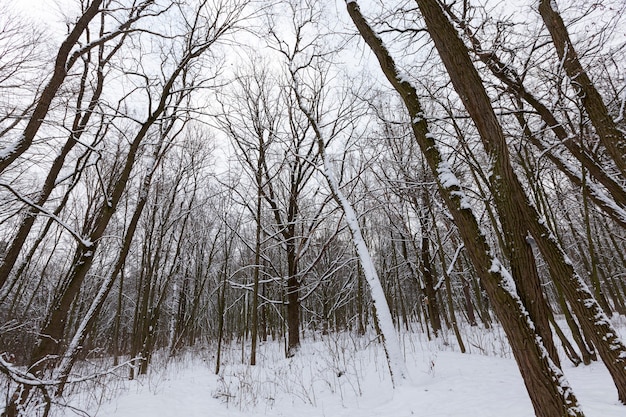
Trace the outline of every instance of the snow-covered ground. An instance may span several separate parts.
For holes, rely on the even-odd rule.
[[[97,417],[234,417],[281,416],[318,417],[324,416],[341,417],[408,416],[433,417],[452,416],[475,417],[527,417],[535,415],[515,363],[511,358],[502,335],[495,331],[466,334],[466,342],[472,353],[460,354],[454,346],[453,340],[428,342],[423,335],[403,336],[402,342],[412,382],[399,389],[392,389],[381,346],[371,339],[353,337],[347,334],[307,339],[298,357],[285,359],[278,342],[262,344],[256,367],[241,365],[242,349],[235,344],[226,351],[224,364],[218,376],[214,374],[215,360],[210,349],[186,354],[166,362],[157,360],[148,376],[135,381],[122,381],[101,400],[94,392],[74,398],[74,405]],[[616,391],[608,374],[600,363],[576,367],[564,361],[564,370],[588,417],[621,417],[626,415],[626,406],[618,404]],[[67,417],[81,414],[65,409]]]

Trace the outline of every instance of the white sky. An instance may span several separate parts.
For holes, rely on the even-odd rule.
[[[74,7],[62,7],[63,2],[67,5],[73,2],[70,0],[0,0],[2,7],[6,4],[10,10],[30,20],[42,29],[50,29],[45,31],[46,35],[55,36],[63,36],[67,31],[64,21],[65,22],[64,12],[74,11]]]
[[[8,3],[9,7],[17,11],[20,11],[27,15],[44,22],[52,20],[58,20],[62,15],[61,11],[62,9],[60,0],[13,0]],[[1,3],[8,0],[0,0]]]

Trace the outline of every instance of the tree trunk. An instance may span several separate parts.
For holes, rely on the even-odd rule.
[[[286,356],[291,357],[295,355],[300,346],[300,337],[299,333],[300,327],[300,302],[299,298],[300,292],[300,281],[298,275],[295,244],[292,240],[295,239],[295,232],[293,232],[291,242],[287,242],[287,253],[288,275],[286,286],[287,308],[287,326],[288,336]]]
[[[549,267],[553,279],[561,281],[564,293],[583,325],[588,327],[589,333],[595,335],[594,342],[617,387],[619,400],[626,403],[626,348],[584,283],[576,273],[566,256],[529,202],[521,184],[509,162],[507,142],[478,74],[469,57],[467,49],[456,33],[454,28],[439,5],[435,0],[416,0],[429,30],[454,86],[461,98],[466,109],[474,121],[486,149],[494,161],[494,198],[501,211],[501,221],[512,246],[508,248],[512,265],[523,255],[522,251],[526,234],[531,233]],[[551,340],[551,331],[549,325],[545,328],[542,323],[538,328],[544,341]],[[543,296],[540,292],[534,300],[541,304]],[[547,315],[538,315],[536,319],[547,320]],[[540,291],[540,282],[532,283],[533,287],[538,285]],[[507,222],[513,222],[507,228]]]
[[[494,200],[504,234],[504,249],[511,266],[511,272],[521,299],[527,309],[553,361],[559,366],[559,360],[548,319],[548,305],[544,297],[531,244],[527,243],[528,230],[525,220],[519,213],[528,204],[527,197],[510,163],[508,147],[502,130],[494,113],[480,78],[470,59],[468,51],[450,22],[439,5],[433,1],[417,1],[426,23],[427,27],[454,86],[468,112],[474,121],[483,142],[485,148],[493,162],[493,172],[490,181]]]
[[[420,216],[420,224],[422,236],[421,239],[421,246],[420,250],[421,258],[422,273],[424,281],[424,291],[425,297],[424,301],[426,305],[434,336],[437,337],[441,331],[441,320],[439,308],[439,303],[436,291],[434,287],[433,271],[430,259],[430,255],[429,220],[428,207],[431,207],[427,190],[425,189],[422,195],[422,206]]]
[[[623,179],[626,175],[626,141],[624,135],[616,125],[609,113],[600,94],[585,71],[580,62],[576,51],[571,41],[566,27],[559,13],[556,9],[556,0],[540,0],[538,10],[550,34],[562,65],[570,79],[572,85],[593,125],[600,140],[621,174]],[[622,397],[622,402],[626,401],[626,397]]]
[[[255,252],[254,269],[252,303],[251,344],[250,365],[256,365],[256,358],[258,339],[259,315],[259,291],[261,252],[261,232],[262,226],[261,222],[262,208],[262,158],[259,156],[256,179],[257,183],[256,218],[255,247]]]
[[[76,62],[77,57],[73,57],[68,61],[71,53],[83,33],[97,14],[101,12],[100,7],[104,0],[93,0],[87,7],[59,48],[55,61],[53,74],[40,95],[37,99],[37,103],[31,115],[22,135],[17,143],[12,145],[9,151],[0,152],[0,174],[29,148],[47,115],[50,106],[73,64]]]
[[[367,284],[368,283],[375,313],[375,322],[378,328],[378,333],[381,338],[391,376],[391,381],[395,388],[405,384],[409,378],[408,372],[393,323],[393,319],[385,293],[369,251],[362,234],[357,215],[352,205],[343,193],[332,169],[332,165],[326,153],[326,146],[327,140],[322,133],[317,121],[313,116],[310,109],[306,108],[297,88],[298,84],[295,73],[291,73],[294,83],[294,90],[300,110],[305,114],[316,136],[319,155],[323,164],[323,172],[334,198],[343,210],[345,222],[347,223]]]
[[[67,156],[81,138],[97,104],[103,89],[104,82],[103,63],[102,59],[98,65],[96,86],[88,105],[84,113],[77,112],[72,125],[72,132],[51,166],[37,198],[34,202],[37,207],[43,207],[57,184],[57,178],[63,167]],[[23,219],[9,247],[6,251],[0,266],[0,290],[4,286],[13,268],[35,222],[39,210],[31,206]],[[83,74],[76,106],[79,110],[83,105],[82,101],[86,92],[89,61],[85,59]]]
[[[469,325],[473,327],[477,326],[476,317],[471,295],[471,289],[467,278],[462,275],[461,274],[461,278],[463,286],[463,290],[465,305],[467,313]]]
[[[485,237],[482,233],[466,196],[458,180],[442,156],[434,139],[429,133],[416,90],[398,71],[392,58],[380,39],[371,29],[363,17],[356,2],[352,1],[347,3],[348,12],[363,38],[375,54],[386,77],[401,96],[408,111],[415,137],[438,184],[441,193],[455,221],[473,264],[487,291],[510,342],[517,362],[534,406],[537,416],[549,417],[570,415],[575,416],[584,416],[578,406],[577,400],[559,368],[551,361],[544,347],[537,339],[533,323],[529,321],[525,310],[515,292],[511,278],[498,259],[494,257]],[[439,7],[436,3],[426,5]]]

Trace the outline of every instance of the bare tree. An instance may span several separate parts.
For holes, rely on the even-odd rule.
[[[79,43],[81,36],[87,31],[90,24],[98,15],[106,11],[103,7],[104,0],[93,0],[86,5],[78,19],[60,46],[54,64],[53,72],[45,87],[35,101],[35,105],[22,134],[18,136],[15,142],[4,149],[0,156],[0,174],[30,147],[48,113],[51,104],[73,66],[78,62],[80,58],[95,48],[111,40],[128,32],[134,22],[142,17],[147,9],[151,7],[153,2],[148,0],[128,8],[129,18],[113,31],[103,33],[99,39],[91,40],[84,46]]]
[[[67,327],[70,310],[93,264],[103,237],[122,199],[136,169],[136,162],[144,152],[145,142],[167,131],[168,124],[177,124],[188,111],[186,101],[192,93],[206,84],[211,75],[202,74],[200,65],[202,56],[238,26],[248,2],[236,2],[220,5],[215,9],[205,1],[192,6],[183,3],[175,5],[171,10],[175,11],[173,18],[180,19],[183,33],[162,37],[164,41],[170,42],[171,53],[154,75],[147,73],[143,76],[146,82],[144,91],[145,117],[137,122],[137,127],[128,138],[128,146],[117,150],[120,156],[100,185],[104,195],[98,205],[87,215],[81,232],[73,232],[77,242],[72,264],[59,286],[37,342],[32,351],[29,363],[29,371],[35,375],[42,375],[44,370],[56,362],[55,355],[60,353]],[[26,409],[34,385],[23,380],[7,407],[6,415],[14,416]],[[162,79],[149,79],[160,74]]]
[[[105,75],[108,71],[109,62],[119,51],[123,44],[125,36],[121,36],[112,46],[109,52],[109,45],[104,42],[95,48],[95,54],[87,53],[82,61],[83,67],[77,94],[75,107],[77,110],[71,124],[70,135],[52,164],[36,200],[27,208],[28,212],[24,217],[8,249],[0,267],[0,289],[5,284],[10,275],[27,238],[36,220],[39,208],[43,207],[58,184],[58,177],[65,164],[67,158],[76,145],[80,143],[88,128],[91,119],[99,103],[104,87]],[[99,28],[98,37],[103,38],[105,34],[104,17]],[[92,70],[95,78],[92,88],[90,76]],[[87,40],[89,36],[89,28],[85,28]]]
[[[441,154],[429,131],[416,90],[405,77],[400,74],[389,52],[361,14],[358,4],[350,1],[347,5],[349,14],[365,41],[375,54],[386,77],[403,99],[410,117],[415,137],[436,180],[443,198],[455,221],[466,246],[472,263],[492,301],[497,314],[508,337],[537,414],[542,416],[561,415],[583,415],[578,406],[577,400],[559,368],[551,361],[544,346],[537,340],[534,324],[529,320],[525,309],[515,290],[511,275],[494,255],[478,225],[471,206],[458,180]],[[537,380],[545,381],[538,386]]]
[[[505,233],[517,233],[520,245],[525,245],[522,237],[530,233],[536,242],[543,257],[548,264],[551,276],[559,284],[572,308],[581,321],[581,325],[592,340],[615,383],[620,401],[626,404],[626,376],[623,371],[625,365],[626,347],[601,307],[581,277],[577,274],[568,258],[540,217],[535,208],[530,203],[519,179],[514,171],[508,158],[508,146],[501,126],[496,117],[477,71],[469,58],[467,48],[458,37],[456,31],[438,3],[419,0],[418,4],[426,22],[430,33],[453,83],[467,110],[477,127],[485,148],[494,162],[494,200],[498,208]],[[513,221],[508,232],[505,225],[509,221]],[[519,256],[519,250],[515,250],[514,255]],[[457,48],[453,55],[450,49]]]
[[[473,53],[483,62],[494,76],[502,82],[517,100],[517,107],[521,110],[515,116],[524,132],[525,137],[545,155],[575,184],[579,186],[583,186],[583,173],[577,170],[559,150],[555,144],[549,142],[538,133],[532,130],[530,122],[523,112],[524,108],[523,102],[527,103],[535,110],[542,120],[552,131],[559,141],[594,179],[594,181],[585,181],[584,184],[591,199],[613,219],[621,225],[625,226],[626,214],[624,210],[626,203],[626,191],[597,159],[591,153],[589,147],[583,146],[576,141],[572,140],[572,136],[583,136],[583,132],[569,132],[567,128],[572,124],[560,122],[554,112],[528,89],[524,84],[524,80],[519,74],[526,72],[527,68],[517,69],[498,54],[497,50],[485,48],[478,36],[462,18],[456,15],[451,7],[446,7],[446,11],[467,36],[471,43]],[[608,195],[599,187],[596,181],[607,190]]]
[[[0,92],[2,92],[2,99],[0,99],[0,139],[2,139],[26,117],[33,105],[31,95],[38,90],[39,81],[35,75],[41,70],[43,56],[42,51],[43,35],[34,25],[30,24],[21,16],[13,12],[4,4],[0,9]]]
[[[623,132],[617,127],[606,106],[600,94],[580,62],[576,49],[571,40],[564,22],[556,7],[556,1],[540,0],[538,8],[539,12],[550,34],[558,55],[574,89],[586,112],[602,144],[623,178],[626,174],[626,139]],[[626,396],[622,396],[621,400],[626,403]]]

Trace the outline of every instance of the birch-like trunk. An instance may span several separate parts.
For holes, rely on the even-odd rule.
[[[323,164],[322,172],[327,181],[334,198],[342,208],[362,270],[368,284],[384,349],[391,376],[391,380],[394,387],[399,387],[409,380],[409,376],[404,359],[387,300],[375,266],[362,234],[357,215],[352,205],[342,191],[340,185],[333,172],[331,163],[326,152],[325,138],[317,121],[308,108],[304,104],[298,89],[298,84],[296,74],[292,72],[293,88],[300,110],[304,113],[316,136],[318,151]]]
[[[370,290],[370,294],[375,307],[375,312],[391,376],[394,387],[402,386],[409,378],[396,330],[393,324],[393,319],[375,266],[362,234],[357,215],[353,207],[341,190],[339,184],[332,171],[332,165],[325,151],[323,138],[318,137],[318,144],[323,163],[323,173],[334,197],[340,205],[344,213],[346,222],[350,230],[352,238],[362,269]],[[313,127],[317,134],[319,128]]]

